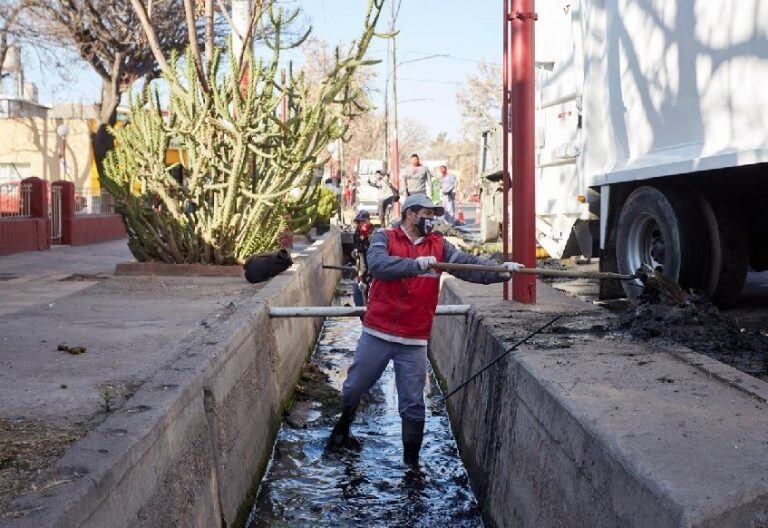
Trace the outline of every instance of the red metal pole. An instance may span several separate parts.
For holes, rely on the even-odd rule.
[[[502,162],[503,176],[502,180],[503,194],[502,233],[502,248],[504,262],[509,261],[509,195],[510,185],[509,162],[509,94],[510,86],[509,68],[510,64],[509,41],[509,31],[510,27],[509,14],[509,0],[504,0],[503,27],[502,90],[502,129],[503,157]],[[505,301],[509,300],[509,282],[503,282],[503,297]]]
[[[536,17],[534,0],[512,0],[511,21],[511,45],[512,129],[512,171],[514,178],[512,197],[512,259],[529,267],[536,267],[535,217],[535,109],[534,48],[535,37],[534,24]],[[534,275],[516,275],[513,280],[513,300],[526,303],[536,303],[536,281]]]

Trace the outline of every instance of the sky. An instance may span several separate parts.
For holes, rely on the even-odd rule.
[[[386,0],[385,11],[379,24],[379,30],[389,30],[390,1],[402,1],[397,26],[400,32],[396,39],[398,59],[398,82],[399,116],[413,118],[426,125],[432,137],[442,131],[457,137],[462,118],[455,102],[455,94],[461,83],[476,70],[478,60],[498,64],[501,55],[502,39],[500,18],[501,4],[498,0]],[[67,102],[95,102],[99,100],[100,81],[85,63],[71,64],[65,78],[51,69],[41,65],[34,50],[23,50],[27,79],[37,84],[41,104]],[[315,35],[331,44],[347,43],[361,33],[367,0],[291,0],[302,7]],[[373,102],[380,107],[387,70],[385,63],[387,44],[385,40],[375,38],[369,50],[369,57],[383,60],[377,67],[379,95],[374,95]],[[415,60],[433,55],[442,56],[423,60]]]

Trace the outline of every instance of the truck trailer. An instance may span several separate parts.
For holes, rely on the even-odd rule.
[[[536,42],[536,240],[555,259],[577,255],[600,256],[600,270],[631,274],[644,262],[690,288],[696,288],[721,303],[728,303],[740,293],[748,270],[768,269],[768,3],[760,0],[554,0],[537,3]],[[480,151],[481,234],[487,240],[499,235],[501,215],[501,127],[484,133]],[[602,283],[601,296],[617,296],[618,284]],[[622,286],[630,297],[638,290],[630,281]]]

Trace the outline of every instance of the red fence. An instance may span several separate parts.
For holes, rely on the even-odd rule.
[[[23,188],[27,194],[24,199],[28,201],[24,204],[16,190],[12,189],[4,194],[18,198],[5,200],[4,204],[12,207],[14,215],[0,215],[0,255],[25,251],[49,249],[51,243],[83,245],[124,238],[126,234],[121,217],[116,214],[75,215],[75,191],[73,182],[57,181],[50,185],[45,181],[38,178],[27,178],[18,184],[19,190]]]
[[[31,251],[49,249],[48,230],[48,223],[46,219],[38,218],[11,218],[0,220],[0,256],[23,251]]]

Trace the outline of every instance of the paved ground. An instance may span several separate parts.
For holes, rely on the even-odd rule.
[[[103,387],[111,386],[116,406],[120,404],[157,369],[175,360],[188,350],[187,343],[192,335],[203,332],[211,320],[228,311],[228,307],[256,289],[241,278],[110,277],[99,281],[76,293],[0,316],[0,415],[42,418],[59,422],[89,422],[100,417]],[[87,349],[84,354],[75,355],[56,349],[63,344]]]
[[[53,303],[57,298],[69,295],[94,285],[96,276],[113,275],[115,264],[133,260],[124,239],[105,243],[77,247],[65,246],[53,246],[50,250],[27,252],[0,257],[0,290],[2,294],[2,303],[0,303],[0,316],[41,304]]]
[[[198,334],[218,317],[227,314],[232,305],[255,293],[260,287],[237,277],[142,277],[114,276],[114,264],[133,260],[124,241],[78,247],[60,246],[48,251],[30,252],[0,257],[0,406],[0,416],[44,418],[71,423],[87,421],[97,416],[103,402],[101,392],[105,386],[112,385],[117,405],[159,367],[174,360],[186,350],[185,343],[191,334]],[[56,349],[62,344],[86,348],[85,354],[73,355]],[[296,244],[297,252],[307,246]]]

